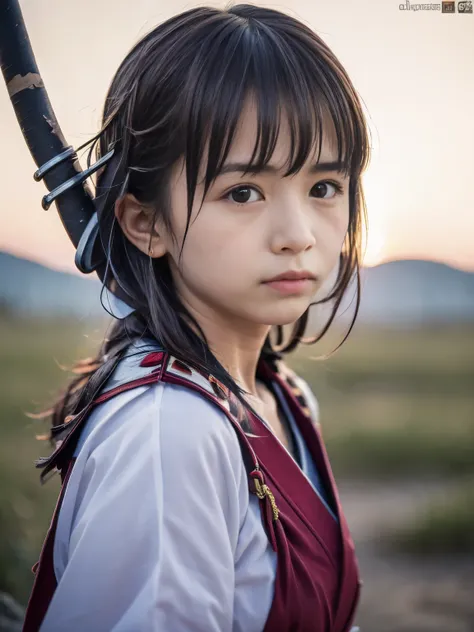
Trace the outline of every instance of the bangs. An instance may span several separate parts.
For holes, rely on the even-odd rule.
[[[369,140],[358,100],[344,70],[319,39],[309,30],[287,33],[280,27],[277,31],[255,20],[248,21],[236,16],[235,21],[226,22],[217,36],[215,32],[204,42],[200,52],[198,65],[200,72],[194,83],[195,89],[188,96],[192,105],[188,111],[185,161],[191,206],[198,180],[198,173],[203,159],[207,166],[203,181],[205,195],[212,183],[221,171],[229,152],[245,105],[250,98],[254,101],[257,115],[257,133],[252,154],[245,173],[258,173],[270,160],[277,142],[282,116],[286,116],[290,137],[289,152],[286,163],[285,177],[298,172],[313,155],[319,160],[323,138],[328,138],[337,152],[336,160],[345,176],[358,176],[367,165],[369,154]]]

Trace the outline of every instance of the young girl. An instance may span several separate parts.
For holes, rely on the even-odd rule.
[[[338,275],[328,299],[335,303],[328,327],[351,279],[359,274],[361,223],[364,206],[361,178],[369,157],[368,133],[359,99],[344,69],[321,39],[301,22],[278,11],[245,4],[222,10],[206,7],[190,9],[158,26],[134,47],[117,71],[106,98],[102,130],[94,140],[99,156],[115,153],[97,179],[98,233],[90,236],[84,250],[104,253],[106,305],[117,321],[95,360],[80,366],[80,374],[55,408],[51,435],[56,451],[40,462],[44,474],[58,468],[64,483],[38,565],[24,629],[48,632],[120,631],[207,632],[347,632],[352,627],[360,586],[354,550],[318,427],[317,403],[307,383],[286,366],[282,357],[300,344],[315,295],[338,265]],[[289,341],[283,342],[283,325],[292,325]]]

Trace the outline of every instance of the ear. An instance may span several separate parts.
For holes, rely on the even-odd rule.
[[[144,253],[157,258],[163,256],[167,251],[163,235],[158,234],[155,228],[152,224],[153,215],[151,209],[142,204],[131,194],[127,194],[115,203],[115,215],[122,230],[128,240]]]

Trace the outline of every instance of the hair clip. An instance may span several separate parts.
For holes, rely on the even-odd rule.
[[[51,192],[42,198],[42,206],[44,210],[48,210],[54,200],[62,194],[77,185],[83,182],[104,165],[112,158],[116,149],[112,149],[89,168],[79,173],[51,191]],[[51,161],[42,166],[35,175],[39,173],[44,175],[46,167],[46,171],[48,171],[66,158],[59,159],[63,154],[55,157],[56,162],[52,165],[50,165]],[[67,157],[71,156],[70,152]]]
[[[69,145],[65,151],[57,155],[45,163],[34,173],[33,177],[36,182],[40,182],[46,174],[59,164],[72,157],[75,159],[78,159],[76,153],[73,147]]]

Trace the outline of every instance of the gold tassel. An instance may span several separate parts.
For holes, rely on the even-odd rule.
[[[257,497],[261,500],[268,496],[272,508],[273,516],[273,520],[276,521],[279,516],[279,511],[273,494],[269,488],[266,484],[262,484],[259,479],[255,478],[254,479]]]

